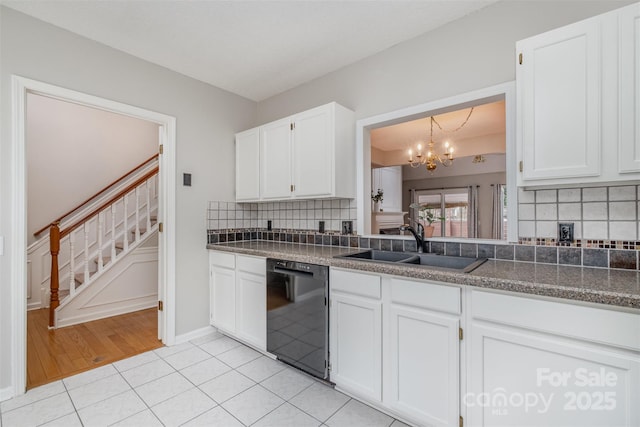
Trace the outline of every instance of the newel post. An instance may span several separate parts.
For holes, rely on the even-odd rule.
[[[53,223],[50,228],[50,243],[51,263],[50,286],[50,303],[49,324],[50,328],[54,326],[55,314],[55,310],[59,305],[59,277],[58,256],[60,248],[60,235],[59,222]]]

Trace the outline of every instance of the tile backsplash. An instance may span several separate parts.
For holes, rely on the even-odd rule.
[[[528,240],[538,244],[554,244],[557,238],[558,223],[574,223],[574,245],[583,246],[596,242],[614,247],[623,245],[626,249],[635,245],[639,235],[638,224],[638,186],[633,185],[603,187],[529,190],[519,189],[518,223],[520,240],[524,242]]]
[[[301,230],[317,230],[319,226],[319,221],[324,221],[326,231],[341,231],[342,221],[353,221],[353,230],[357,229],[356,219],[357,215],[356,206],[356,201],[352,199],[337,199],[335,200],[319,200],[254,203],[240,203],[217,201],[209,202],[207,214],[207,228],[211,230],[223,229],[250,228],[257,228],[266,229],[268,220],[271,220],[273,229]]]

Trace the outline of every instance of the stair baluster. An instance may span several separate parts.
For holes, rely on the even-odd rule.
[[[89,221],[88,221],[83,224],[84,236],[84,277],[83,284],[89,280],[89,274],[90,276],[89,269],[89,229],[88,225]]]
[[[116,203],[111,204],[111,262],[112,264],[115,260],[116,256],[116,228],[115,224],[116,224],[115,220],[116,216]]]
[[[104,219],[104,211],[101,211],[98,215],[98,231],[97,229],[98,235],[98,271],[102,271],[104,266],[103,253],[103,241]]]
[[[124,196],[124,213],[123,218],[124,216],[123,222],[124,226],[123,231],[124,229],[123,236],[123,247],[125,252],[129,251],[128,250],[129,245],[128,232],[128,194]]]
[[[69,279],[70,283],[69,285],[70,295],[75,295],[76,286],[75,277],[75,232],[72,231],[69,235],[70,258],[69,265]]]
[[[145,181],[146,205],[146,228],[147,232],[150,232],[151,228],[150,207],[150,180]]]
[[[138,242],[140,239],[140,221],[139,214],[140,206],[139,208],[140,203],[139,190],[140,186],[136,187],[134,192],[135,194],[135,242]]]

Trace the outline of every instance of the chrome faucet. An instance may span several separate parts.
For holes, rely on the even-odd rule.
[[[418,253],[423,253],[424,237],[424,228],[421,223],[417,222],[417,226],[418,230],[416,231],[413,227],[408,224],[405,224],[400,227],[400,231],[409,231],[414,237],[416,241]]]

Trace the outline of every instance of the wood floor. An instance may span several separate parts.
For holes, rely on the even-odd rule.
[[[48,309],[32,310],[27,313],[27,389],[54,381],[150,350],[162,347],[162,342],[157,339],[157,309],[152,308],[109,318],[52,330],[48,330]]]

